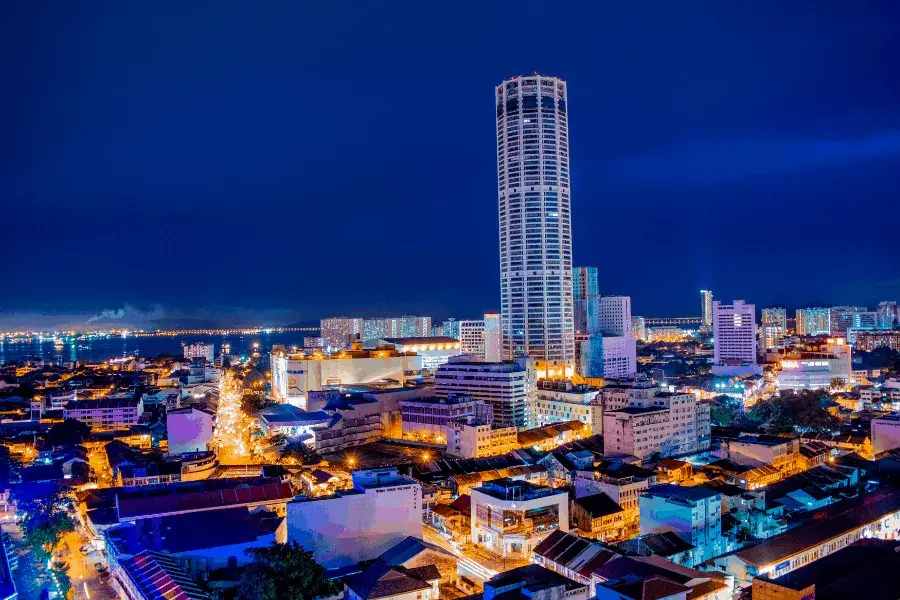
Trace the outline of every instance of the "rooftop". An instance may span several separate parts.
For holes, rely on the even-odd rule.
[[[390,566],[381,561],[377,561],[361,572],[347,577],[344,581],[345,586],[350,589],[363,600],[375,600],[379,598],[386,598],[417,591],[431,589],[431,582],[440,579],[440,573],[435,565],[430,565],[408,569],[401,566]]]
[[[66,410],[91,410],[104,409],[127,408],[136,408],[140,403],[140,399],[132,398],[116,398],[114,399],[84,400],[74,400],[67,403],[65,407]]]
[[[828,506],[816,512],[812,521],[796,528],[768,539],[757,545],[736,552],[737,557],[747,563],[760,568],[777,563],[807,549],[839,536],[849,531],[878,520],[889,514],[900,510],[900,490],[885,490],[873,494],[842,501]]]
[[[138,588],[144,598],[182,600],[205,600],[210,597],[198,587],[171,556],[163,553],[145,551],[131,558],[123,559],[119,561],[121,567]]]
[[[574,503],[581,507],[591,518],[596,518],[624,511],[617,503],[603,492],[574,499]]]
[[[523,588],[532,593],[527,596],[532,597],[535,592],[563,586],[568,591],[585,587],[584,585],[536,564],[531,564],[506,571],[494,576],[485,583],[485,587],[490,587],[496,589],[512,586]]]
[[[670,484],[665,484],[651,487],[644,491],[643,496],[653,496],[695,502],[719,496],[719,491],[702,486],[689,487]]]
[[[562,494],[565,495],[566,491],[559,491],[547,486],[533,484],[526,481],[514,480],[507,478],[502,478],[487,482],[475,490],[499,500],[510,501],[518,500],[522,501]]]

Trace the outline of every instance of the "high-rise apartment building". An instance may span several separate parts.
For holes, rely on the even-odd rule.
[[[573,285],[574,327],[576,334],[590,334],[599,330],[599,299],[597,267],[576,267],[573,271]]]
[[[883,301],[878,303],[877,314],[878,314],[876,327],[879,329],[892,329],[896,323],[900,320],[900,309],[896,301]]]
[[[363,330],[362,334],[363,340],[370,340],[384,338],[428,337],[432,335],[431,317],[405,316],[398,317],[371,319],[365,319],[363,323]]]
[[[779,325],[782,329],[786,330],[787,326],[787,312],[785,308],[775,307],[762,309],[762,318],[761,320],[762,324],[772,324]]]
[[[451,337],[453,338],[460,339],[460,322],[452,317],[446,320],[440,325],[432,328],[432,335],[437,336]]]
[[[325,348],[337,349],[349,347],[357,336],[361,336],[363,332],[363,318],[356,318],[333,317],[320,320],[320,336],[322,339],[322,343]]]
[[[647,341],[647,329],[644,317],[638,316],[632,318],[632,332],[635,339],[639,341]]]
[[[795,316],[795,328],[797,335],[805,336],[830,335],[832,330],[831,323],[831,309],[827,308],[807,308],[805,309],[797,309]]]
[[[534,74],[508,79],[495,88],[501,278],[502,356],[508,360],[524,354],[534,358],[538,372],[547,376],[569,374],[575,361],[569,159],[566,82],[559,78]]]
[[[713,327],[714,353],[713,374],[735,374],[759,372],[760,370],[757,364],[757,354],[755,305],[747,304],[742,300],[735,300],[731,305],[713,301]]]
[[[461,343],[460,354],[473,354],[484,360],[491,362],[496,362],[500,360],[500,313],[486,313],[483,320],[464,320],[459,322],[459,339]]]
[[[713,294],[711,290],[700,290],[701,298],[701,327],[708,331],[712,329],[713,325]]]
[[[208,364],[213,364],[214,360],[214,344],[200,342],[195,344],[189,344],[183,345],[183,354],[186,359],[201,358],[205,358]]]

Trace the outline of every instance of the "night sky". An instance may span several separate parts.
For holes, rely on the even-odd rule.
[[[563,77],[569,85],[574,263],[600,266],[601,293],[632,295],[635,315],[697,315],[700,287],[711,287],[717,298],[796,306],[809,302],[869,304],[900,297],[900,3],[856,0],[803,2],[591,2],[588,9],[564,2],[482,2],[390,2],[3,2],[0,11],[0,193],[3,259],[0,263],[0,312],[86,311],[155,304],[185,314],[212,307],[244,307],[303,320],[333,314],[417,313],[468,318],[500,306],[493,87],[509,76],[537,71]]]

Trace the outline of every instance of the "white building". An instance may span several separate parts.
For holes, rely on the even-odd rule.
[[[143,412],[143,405],[141,399],[129,398],[118,398],[116,399],[84,400],[69,402],[63,410],[63,418],[79,420],[92,428],[107,429],[126,428],[138,424],[139,417]]]
[[[569,497],[566,491],[505,478],[488,482],[470,491],[471,505],[471,542],[501,557],[529,561],[536,546],[551,533],[557,529],[569,531]]]
[[[711,290],[700,290],[701,300],[701,326],[708,331],[712,329],[714,320],[713,315],[713,294]]]
[[[286,505],[287,541],[295,541],[305,548],[311,549],[315,560],[327,568],[336,568],[376,558],[400,542],[411,536],[419,539],[423,538],[423,510],[421,486],[413,479],[399,475],[396,468],[354,471],[353,476],[354,489],[337,492],[334,496],[312,499],[301,496]]]
[[[483,320],[464,320],[459,322],[459,339],[461,343],[460,353],[474,355],[487,362],[496,362],[500,360],[500,350],[501,346],[500,331],[500,313],[486,313]]]
[[[601,296],[599,303],[599,327],[601,331],[622,336],[632,337],[632,323],[631,298],[628,296]]]
[[[183,453],[207,451],[212,441],[213,431],[213,422],[214,414],[210,411],[192,406],[183,409],[167,411],[166,416],[166,423],[168,439],[168,455],[179,455]]]
[[[401,386],[407,381],[421,376],[423,358],[417,355],[403,354],[391,349],[357,350],[329,356],[317,353],[299,352],[289,352],[282,346],[275,346],[271,355],[272,393],[275,401],[290,403],[306,410],[308,391],[320,390],[329,385],[335,385],[377,382],[383,380],[394,380]]]
[[[694,546],[692,564],[686,566],[694,566],[725,551],[721,530],[721,495],[716,491],[700,486],[690,487],[668,484],[652,487],[642,493],[639,499],[640,507],[640,535],[672,531],[685,541]]]
[[[523,358],[516,361],[494,363],[471,361],[467,361],[462,356],[438,368],[435,374],[435,394],[444,397],[455,395],[469,396],[475,399],[485,401],[493,407],[494,424],[504,427],[524,427],[526,419],[526,407],[535,382],[535,374],[529,360]]]
[[[212,365],[214,361],[214,345],[210,343],[201,343],[189,344],[183,345],[183,354],[185,358],[190,360],[196,358],[205,358],[208,364]]]
[[[783,359],[780,364],[781,369],[777,376],[777,388],[781,390],[829,389],[833,380],[838,379],[843,381],[845,385],[850,383],[852,375],[852,352],[850,347],[843,338],[829,338],[826,343],[823,352],[808,352],[800,353],[798,357],[794,357]]]
[[[589,428],[593,427],[595,411],[599,411],[600,407],[593,404],[594,399],[599,395],[599,389],[584,385],[575,385],[569,380],[540,380],[537,387],[529,421],[529,427],[539,427],[559,422],[578,420],[586,424]]]
[[[353,342],[362,337],[363,331],[363,318],[355,318],[333,317],[320,320],[320,335],[323,347],[330,349],[335,349],[348,348]]]
[[[730,306],[713,300],[713,319],[714,353],[713,374],[731,375],[761,373],[757,362],[756,323],[754,304],[746,304],[743,300],[736,300]]]
[[[636,343],[631,334],[623,335],[603,332],[592,334],[580,344],[579,363],[579,374],[585,377],[598,377],[615,378],[632,377],[637,373],[636,358]]]
[[[873,454],[876,456],[882,453],[896,448],[900,448],[900,413],[895,413],[871,420],[871,438],[873,446]]]
[[[559,78],[533,74],[508,79],[495,88],[495,96],[498,149],[497,157],[500,230],[502,357],[508,361],[523,354],[535,358],[537,370],[545,376],[572,375],[575,360],[573,298],[571,214],[566,82]]]
[[[693,394],[665,392],[652,388],[642,389],[637,392],[648,392],[645,399],[642,394],[629,395],[627,406],[613,409],[605,408],[603,414],[603,429],[605,454],[611,455],[635,456],[644,460],[657,453],[661,457],[689,454],[707,450],[710,445],[710,405],[698,401]]]

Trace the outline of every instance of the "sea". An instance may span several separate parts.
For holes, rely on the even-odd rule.
[[[201,342],[213,344],[216,356],[220,353],[223,345],[230,345],[230,355],[238,356],[251,354],[255,344],[259,344],[258,351],[265,354],[273,345],[297,346],[302,347],[304,337],[315,334],[299,332],[261,332],[253,334],[240,334],[156,335],[152,336],[116,335],[93,337],[66,338],[58,340],[37,337],[16,341],[0,337],[0,365],[15,361],[38,359],[60,365],[66,362],[99,362],[114,358],[133,356],[155,357],[160,354],[183,355],[183,345]]]

